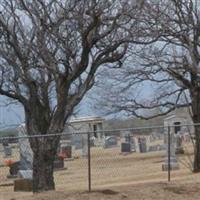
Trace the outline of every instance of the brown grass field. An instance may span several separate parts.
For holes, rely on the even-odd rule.
[[[88,182],[87,158],[81,158],[79,150],[74,152],[75,159],[71,161],[65,161],[65,165],[66,169],[55,172],[56,192],[53,192],[32,196],[32,193],[18,192],[13,192],[13,180],[5,178],[8,173],[8,167],[0,167],[0,200],[20,200],[24,199],[31,200],[35,199],[42,200],[51,200],[55,199],[60,200],[71,199],[102,199],[100,200],[109,199],[150,199],[176,199],[200,199],[200,175],[192,173],[188,166],[191,162],[190,159],[192,151],[192,148],[188,148],[184,155],[178,157],[180,168],[181,169],[171,172],[171,182],[167,184],[167,172],[162,172],[162,165],[165,155],[165,151],[146,153],[141,153],[121,154],[119,148],[104,149],[95,147],[91,149],[92,183],[92,189],[94,192],[87,194]],[[18,157],[17,152],[13,159]],[[4,160],[2,156],[0,160]]]

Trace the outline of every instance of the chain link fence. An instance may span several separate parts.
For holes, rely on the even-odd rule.
[[[165,127],[161,126],[134,128],[115,130],[93,132],[65,133],[62,134],[59,147],[57,151],[57,158],[54,162],[54,178],[57,191],[73,191],[78,190],[80,191],[101,189],[116,186],[141,183],[150,182],[155,182],[175,180],[183,178],[193,177],[192,172],[193,167],[194,147],[195,139],[194,134],[195,126],[187,125],[183,126],[179,125]],[[0,192],[14,192],[14,181],[25,178],[31,178],[32,152],[29,143],[28,137],[8,137],[0,138]],[[34,136],[37,137],[45,137],[43,136]]]

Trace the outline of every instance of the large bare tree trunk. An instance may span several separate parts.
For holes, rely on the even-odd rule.
[[[195,126],[195,139],[194,154],[194,162],[193,171],[196,172],[200,172],[200,126]]]
[[[26,110],[26,124],[28,136],[29,135],[34,137],[29,138],[31,148],[33,152],[33,192],[39,192],[51,190],[55,190],[54,176],[53,178],[54,165],[54,161],[57,155],[57,150],[59,143],[61,137],[55,134],[61,131],[60,124],[55,123],[52,126],[51,123],[46,123],[49,121],[45,119],[47,119],[48,113],[44,110],[37,104],[35,104],[34,109]],[[47,136],[47,134],[54,134],[54,136]],[[57,120],[60,122],[61,120]]]
[[[54,176],[53,178],[54,165],[54,161],[57,153],[57,149],[59,142],[59,140],[58,136],[54,136],[50,138],[46,137],[35,138],[30,140],[31,141],[31,145],[33,152],[33,192],[40,192],[44,191],[53,190],[55,189]]]
[[[26,125],[28,135],[32,136],[61,133],[64,128],[64,123],[73,112],[75,107],[80,103],[87,91],[91,89],[95,82],[95,76],[99,67],[106,65],[121,66],[129,47],[129,43],[144,44],[149,44],[155,41],[155,38],[149,40],[147,36],[135,34],[138,30],[138,9],[136,5],[131,5],[126,9],[128,2],[120,2],[112,0],[108,3],[104,0],[95,1],[91,0],[85,1],[38,0],[40,1],[10,0],[8,1],[1,1],[1,7],[0,28],[1,32],[0,53],[0,58],[4,63],[0,68],[0,94],[8,97],[21,103],[25,109]],[[53,163],[56,153],[58,142],[55,137],[52,141],[48,138],[46,142],[43,136],[43,139],[30,139],[31,147],[34,153],[33,172],[34,192],[55,189],[53,178]],[[77,25],[72,27],[72,21],[68,18],[74,18],[73,23]],[[131,27],[131,30],[127,30],[126,25]],[[39,7],[41,11],[35,12]],[[124,23],[124,28],[119,24]],[[100,45],[102,48],[95,48]],[[133,23],[137,21],[137,26]],[[63,41],[67,42],[63,46]],[[95,55],[90,54],[95,51]],[[83,27],[83,20],[85,23]]]
[[[191,94],[192,104],[192,110],[193,116],[192,114],[193,123],[196,124],[200,123],[200,88],[196,88],[198,89],[193,90]],[[194,153],[194,157],[193,172],[200,172],[200,127],[199,125],[195,125],[194,127],[195,133],[195,140]]]
[[[39,148],[37,149],[39,150],[34,151],[33,162],[33,192],[38,192],[48,190],[53,190],[55,189],[55,185],[53,175],[53,169],[54,155],[52,155],[52,153],[48,151],[44,151]]]

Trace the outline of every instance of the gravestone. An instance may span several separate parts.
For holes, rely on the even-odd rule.
[[[16,192],[21,191],[25,192],[29,192],[33,191],[33,184],[32,179],[23,179],[25,178],[21,179],[14,180],[14,191]]]
[[[131,150],[132,152],[136,152],[136,146],[135,141],[132,137],[131,140]]]
[[[163,145],[157,144],[159,145],[155,145],[149,146],[148,152],[149,151],[150,152],[157,151],[161,151],[166,149],[165,145]]]
[[[6,158],[12,156],[12,148],[9,146],[3,146],[4,150],[4,158]]]
[[[117,146],[118,140],[117,142],[117,137],[113,136],[107,136],[105,139],[104,148],[109,148]]]
[[[72,145],[74,145],[76,150],[84,148],[83,147],[83,142],[82,141],[83,139],[81,134],[73,134],[71,137]]]
[[[123,144],[125,149],[124,150],[127,148],[128,151],[129,147],[127,146],[130,146],[130,152],[135,152],[136,151],[136,147],[134,138],[129,134],[128,134],[126,135],[125,136],[125,143],[131,144],[129,145]],[[121,145],[122,147],[122,144]]]
[[[166,150],[166,148],[165,144],[161,144],[160,147],[161,152],[162,150]]]
[[[8,176],[13,176],[13,177],[18,175],[18,172],[20,168],[19,169],[20,165],[20,161],[16,161],[18,162],[14,162],[12,165],[11,163],[9,171],[10,175]]]
[[[121,152],[124,153],[129,153],[133,150],[131,148],[131,144],[129,143],[121,143]]]
[[[9,146],[8,140],[3,140],[2,144],[3,146],[4,147]]]
[[[153,145],[149,147],[149,152],[158,151],[158,145]]]
[[[18,171],[19,178],[28,179],[32,179],[32,178],[33,174],[32,176],[33,172],[32,170],[19,170],[19,173]]]
[[[29,139],[27,138],[23,138],[23,137],[27,137],[25,126],[26,125],[22,125],[19,127],[18,134],[20,138],[19,139],[20,158],[20,170],[31,170],[32,168],[33,158],[33,154],[32,150],[30,146]]]
[[[96,138],[95,137],[91,137],[90,140],[90,147],[94,147],[95,146],[95,142]]]
[[[155,137],[155,135],[153,134],[151,135],[150,136],[150,142],[152,142],[156,140]]]
[[[56,157],[55,161],[54,159],[54,169],[57,169],[55,170],[59,169],[63,169],[64,167],[64,159],[59,157]]]
[[[135,151],[138,152],[140,152],[140,148],[138,139],[139,138],[135,137],[133,139],[135,147]]]
[[[87,157],[88,155],[88,135],[87,134],[84,134],[80,135],[82,138],[82,157]]]
[[[62,144],[60,148],[60,153],[62,154],[64,158],[72,158],[72,146],[70,146],[67,144]]]
[[[162,165],[162,169],[163,171],[167,171],[168,170],[168,166],[169,160],[170,162],[170,168],[171,170],[175,170],[179,169],[179,166],[176,158],[175,149],[175,140],[174,133],[170,133],[170,148],[169,150],[168,139],[168,135],[169,134],[165,133],[165,139],[164,139],[166,147],[166,155],[164,160],[164,164]],[[169,154],[168,156],[169,151],[170,149],[170,160],[169,159],[168,161]]]
[[[130,134],[126,135],[125,136],[125,142],[128,143],[132,143],[131,139],[132,141]]]
[[[175,142],[176,146],[175,144],[176,149],[175,152],[177,154],[184,154],[184,151],[182,143],[182,137],[178,132],[176,135],[175,133],[175,138],[176,144]]]
[[[141,153],[143,153],[147,152],[147,147],[146,138],[142,137],[140,137],[139,139],[138,137],[139,148]]]
[[[25,125],[21,125],[18,130],[19,140],[20,158],[19,175],[19,176],[25,178],[23,179],[28,179],[28,176],[29,178],[31,173],[32,175],[33,158],[33,154],[32,150],[30,146],[30,143],[28,138],[26,138],[27,136],[26,132]],[[64,160],[61,158],[56,158],[54,162],[54,168],[57,169],[64,168]],[[60,150],[60,145],[57,150],[58,154]],[[23,177],[24,176],[26,177]]]

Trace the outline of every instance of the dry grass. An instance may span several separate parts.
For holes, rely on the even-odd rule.
[[[108,189],[97,190],[91,193],[83,192],[71,192],[61,191],[51,192],[34,195],[27,193],[18,193],[18,196],[11,194],[2,198],[2,200],[6,199],[11,200],[55,200],[94,200],[132,200],[169,200],[167,199],[176,200],[198,200],[200,193],[200,186],[199,182],[189,183],[182,181],[182,183],[178,182],[169,184],[165,183],[146,183],[134,185],[125,186],[117,187],[112,187]]]
[[[124,198],[129,199],[134,199],[144,190],[144,194],[150,192],[154,191],[152,195],[159,193],[162,191],[164,195],[169,193],[170,194],[176,195],[176,186],[169,187],[168,185],[164,184],[167,180],[167,172],[162,171],[162,165],[165,155],[165,151],[146,153],[133,153],[125,155],[120,154],[120,148],[105,149],[99,148],[91,148],[92,160],[92,189],[95,190],[113,188],[120,192],[114,195],[108,194],[114,199],[120,199]],[[102,200],[108,195],[100,192],[89,194],[82,192],[87,190],[87,158],[80,158],[80,152],[76,151],[74,155],[77,158],[72,161],[65,161],[65,166],[68,170],[56,171],[55,174],[55,179],[57,191],[59,191],[60,199],[58,200],[71,199],[86,199],[94,197],[97,199],[101,197]],[[3,184],[0,188],[0,200],[16,198],[21,200],[19,196],[27,196],[26,199],[32,194],[28,193],[13,193],[13,180],[6,179],[6,175],[8,174],[8,168],[4,167],[0,169],[0,185]],[[189,185],[193,182],[198,182],[199,175],[193,174],[181,161],[180,165],[180,170],[174,171],[172,173],[172,182],[179,183],[183,181]],[[191,154],[191,148],[188,148],[185,156],[180,156],[180,160],[188,160],[188,154]],[[127,193],[134,196],[135,198],[123,197],[122,193]],[[187,192],[187,187],[180,185],[179,194],[182,190]],[[164,182],[161,184],[151,184],[156,182]],[[130,192],[137,190],[137,195]],[[44,193],[44,197],[40,199],[48,199]],[[78,191],[77,197],[73,192]],[[152,198],[144,197],[143,199],[154,199]],[[56,197],[57,200],[57,193],[53,193]],[[129,187],[128,191],[125,190]],[[196,183],[194,187],[197,187]],[[130,187],[129,185],[135,185]],[[30,197],[31,200],[34,198]],[[145,191],[144,189],[145,184]]]

